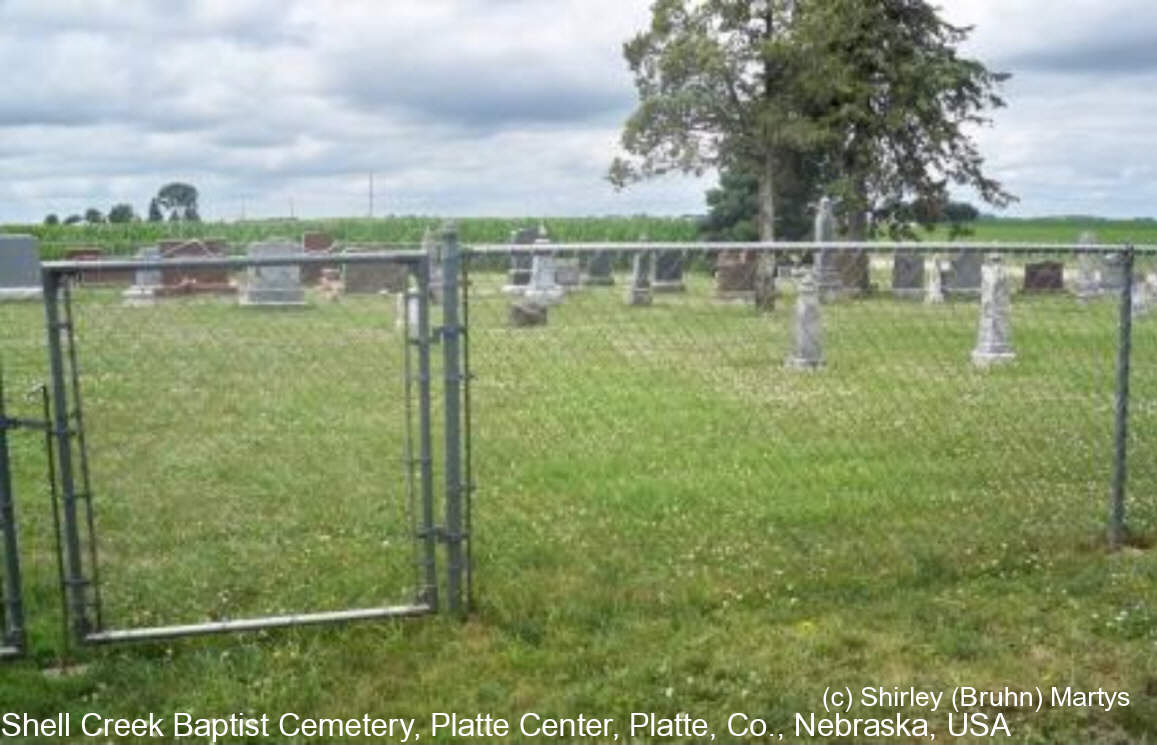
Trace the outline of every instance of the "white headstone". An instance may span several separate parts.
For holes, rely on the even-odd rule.
[[[626,304],[633,306],[644,306],[651,305],[654,267],[652,253],[648,250],[634,254],[632,258],[632,271],[625,298]]]
[[[1011,294],[1010,279],[1000,256],[991,253],[981,268],[981,301],[977,345],[971,355],[974,366],[983,367],[1010,361],[1016,357],[1012,347],[1011,320]]]
[[[792,353],[784,363],[787,368],[802,370],[816,370],[823,367],[825,363],[823,348],[823,331],[819,292],[814,276],[814,270],[805,271],[798,283]]]
[[[556,281],[556,270],[554,256],[547,254],[534,255],[532,266],[530,282],[523,293],[524,300],[530,304],[544,307],[558,305],[563,300],[564,290]]]
[[[938,304],[944,302],[944,297],[942,285],[942,271],[941,262],[938,256],[934,256],[929,260],[925,262],[925,273],[926,289],[924,302],[928,304]]]

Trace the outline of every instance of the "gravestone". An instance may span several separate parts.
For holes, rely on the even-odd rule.
[[[337,302],[340,298],[344,290],[344,285],[341,278],[341,272],[339,268],[335,267],[322,267],[318,285],[320,295],[331,302]]]
[[[629,283],[626,290],[625,299],[626,304],[630,306],[647,306],[652,304],[652,297],[653,251],[643,251],[632,255],[632,270]]]
[[[582,285],[599,286],[608,286],[614,284],[613,269],[613,254],[609,251],[595,251],[587,256],[586,266],[582,278]]]
[[[280,307],[305,305],[305,295],[300,279],[300,264],[290,264],[288,265],[264,265],[250,266],[247,271],[247,281],[240,298],[241,305],[252,307]],[[253,258],[265,258],[295,256],[299,254],[298,248],[290,242],[270,241],[250,244],[248,248],[248,257]]]
[[[823,337],[823,328],[818,287],[812,270],[805,270],[799,281],[793,332],[793,351],[784,363],[787,368],[801,370],[816,370],[824,366]]]
[[[1122,253],[1116,252],[1103,257],[1100,263],[1100,271],[1099,292],[1104,294],[1119,295],[1125,287],[1128,280],[1125,265],[1125,258]]]
[[[514,327],[528,327],[546,325],[548,320],[548,308],[517,300],[509,305],[508,314],[508,323]]]
[[[715,297],[720,300],[753,299],[755,290],[755,277],[757,266],[757,255],[754,251],[732,250],[724,250],[717,255],[715,272],[716,286]]]
[[[654,293],[678,293],[687,291],[684,281],[684,261],[683,252],[678,250],[667,250],[658,252],[655,258],[655,266],[653,288]]]
[[[533,254],[523,251],[514,251],[511,255],[511,266],[508,272],[507,294],[519,295],[530,282],[531,275]],[[517,246],[534,244],[538,234],[536,228],[524,228],[511,233],[510,244]]]
[[[945,270],[939,255],[935,255],[925,263],[924,270],[926,281],[924,301],[927,304],[936,304],[943,303],[945,299],[942,286],[942,278]]]
[[[1089,253],[1080,253],[1077,257],[1078,266],[1076,279],[1072,284],[1075,295],[1079,302],[1083,303],[1097,296],[1100,290],[1100,280],[1098,268],[1100,257]],[[1078,237],[1078,243],[1084,246],[1095,245],[1097,241],[1093,232],[1085,231]]]
[[[408,338],[415,340],[420,339],[420,321],[419,294],[415,291],[411,290],[396,294],[395,306],[396,312],[395,328],[400,331],[408,328]]]
[[[36,238],[26,235],[6,234],[0,236],[0,300],[33,300],[41,298],[43,293],[39,253],[39,243]]]
[[[839,297],[842,286],[837,257],[838,252],[830,248],[820,248],[814,259],[812,280],[815,284],[820,302],[829,303]],[[835,220],[831,198],[824,196],[819,202],[813,227],[814,241],[818,243],[829,243],[835,240]]]
[[[308,255],[324,255],[334,253],[335,241],[332,235],[322,231],[305,231],[302,236],[302,251]],[[318,284],[321,280],[323,270],[330,267],[320,264],[302,264],[301,269],[301,280],[303,284],[310,285]]]
[[[925,294],[925,259],[923,255],[913,250],[897,250],[893,256],[892,277],[892,292],[895,297],[909,299],[917,299]]]
[[[1136,319],[1148,315],[1157,305],[1157,273],[1150,272],[1145,275],[1144,279],[1134,283],[1132,298],[1132,314]]]
[[[579,286],[581,281],[581,274],[578,258],[557,258],[555,261],[555,279],[556,283],[564,288],[573,288]]]
[[[1063,263],[1056,261],[1033,262],[1025,265],[1023,292],[1030,293],[1058,292],[1064,290],[1063,277]]]
[[[1011,283],[1000,256],[992,253],[982,266],[981,297],[977,344],[971,355],[973,364],[979,368],[1010,361],[1016,357],[1012,347],[1011,324]]]
[[[68,261],[85,262],[86,266],[77,274],[77,279],[81,284],[90,285],[130,285],[135,277],[131,270],[110,270],[103,267],[101,262],[105,259],[104,250],[94,247],[71,249],[65,252],[64,259]]]
[[[405,264],[387,260],[369,262],[353,262],[345,263],[342,268],[344,290],[346,294],[375,294],[404,292],[408,285],[409,273]],[[353,253],[349,248],[341,253]]]
[[[168,267],[161,270],[161,289],[157,290],[158,295],[171,295],[201,293],[233,294],[235,287],[230,280],[229,269],[222,267]],[[224,257],[225,241],[212,239],[202,240],[193,240],[163,240],[158,243],[162,260],[203,259],[214,259]]]
[[[154,304],[158,292],[162,286],[162,273],[160,269],[136,269],[134,273],[134,280],[132,285],[122,292],[122,298],[125,305],[134,306],[145,306]],[[160,249],[156,247],[147,247],[138,251],[135,258],[142,261],[161,261]]]
[[[526,302],[532,305],[545,306],[557,305],[562,302],[564,295],[564,290],[555,280],[555,257],[549,254],[538,254],[533,257],[530,281],[522,295]]]
[[[980,294],[981,288],[981,269],[983,262],[983,257],[979,251],[973,251],[961,250],[951,257],[949,269],[942,278],[942,284],[944,292],[948,296],[974,297]]]

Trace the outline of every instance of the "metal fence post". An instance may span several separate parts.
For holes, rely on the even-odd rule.
[[[0,369],[0,536],[4,549],[4,569],[0,577],[0,592],[3,602],[0,630],[3,634],[0,644],[15,650],[22,650],[24,641],[24,622],[22,602],[22,592],[13,494],[7,440],[8,425],[6,415],[2,369]],[[5,656],[1,649],[0,656]]]
[[[417,325],[419,412],[419,460],[421,491],[421,523],[420,536],[423,542],[423,572],[425,584],[422,601],[435,611],[438,606],[437,578],[436,567],[437,535],[434,514],[431,419],[431,353],[429,298],[430,290],[430,266],[427,258],[417,266]],[[405,310],[410,306],[407,299]],[[410,334],[408,327],[403,333]]]
[[[1115,445],[1115,465],[1109,513],[1109,543],[1112,550],[1119,549],[1125,537],[1125,495],[1127,476],[1127,444],[1132,322],[1132,293],[1134,254],[1134,246],[1128,245],[1122,255],[1124,282],[1121,292],[1119,318],[1119,336],[1117,370]]]
[[[43,274],[43,295],[45,307],[47,340],[50,361],[53,408],[52,430],[56,441],[64,522],[63,531],[65,546],[65,577],[69,602],[65,612],[70,616],[73,633],[82,643],[91,628],[87,615],[86,581],[83,570],[75,480],[73,471],[69,405],[61,337],[62,324],[59,317],[60,275],[46,270]]]
[[[465,538],[463,526],[463,501],[461,447],[461,392],[462,370],[460,350],[461,330],[459,323],[459,286],[460,257],[457,230],[453,224],[448,224],[443,229],[441,238],[444,244],[442,256],[443,335],[445,416],[445,482],[446,486],[445,527],[448,561],[447,586],[447,606],[452,613],[461,613],[463,608],[462,597],[464,571],[463,544]]]

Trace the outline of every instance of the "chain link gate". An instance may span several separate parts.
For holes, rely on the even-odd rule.
[[[390,264],[404,267],[410,289],[399,300],[396,326],[400,330],[404,410],[403,471],[410,539],[413,545],[416,589],[411,602],[344,609],[217,618],[200,622],[111,626],[106,619],[101,543],[102,527],[101,499],[104,495],[94,491],[88,425],[88,386],[99,383],[113,365],[106,360],[103,369],[86,362],[93,349],[79,331],[74,282],[85,266],[77,262],[51,262],[44,265],[44,299],[50,371],[55,468],[54,488],[59,487],[61,510],[57,521],[66,624],[78,643],[97,643],[158,639],[212,633],[427,614],[438,609],[437,543],[448,545],[447,608],[456,612],[461,609],[464,531],[461,524],[461,443],[465,437],[459,423],[461,398],[457,311],[457,278],[448,264],[444,283],[442,325],[435,327],[433,295],[441,289],[432,280],[431,263],[427,254],[410,250],[307,257],[295,254],[241,258],[139,260],[103,262],[102,270],[141,273],[168,271],[246,270],[251,282],[269,269],[323,267],[372,268]],[[445,419],[446,526],[435,523],[434,413],[432,346],[442,340],[446,391]],[[84,335],[98,336],[101,314],[114,315],[109,307],[90,310]],[[197,493],[197,483],[190,483],[191,497],[211,501],[214,495]],[[449,233],[446,257],[456,256],[456,239]],[[358,322],[380,321],[380,302],[373,313]],[[106,401],[102,416],[118,414]],[[279,316],[287,310],[255,310]],[[382,337],[381,329],[371,325],[370,332]],[[198,551],[216,551],[219,547],[201,546]],[[333,342],[322,350],[344,348]]]

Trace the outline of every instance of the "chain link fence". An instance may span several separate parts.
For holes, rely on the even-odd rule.
[[[726,607],[729,603],[788,602],[801,592],[879,594],[954,578],[1000,578],[1049,562],[1060,546],[1103,547],[1118,470],[1117,415],[1122,393],[1130,404],[1127,514],[1109,529],[1115,542],[1145,542],[1155,528],[1154,475],[1147,442],[1154,430],[1154,265],[1152,253],[1119,247],[1067,246],[798,244],[731,246],[551,244],[539,236],[538,245],[467,248],[480,579],[520,574],[529,593],[543,591],[532,575],[552,576],[559,562],[580,557],[569,588],[549,584],[563,609],[567,592],[590,592],[592,629],[633,597],[667,594],[674,607]],[[1132,389],[1122,392],[1118,377],[1123,326],[1131,316]],[[508,590],[494,598],[481,596],[514,618],[532,599]]]
[[[69,633],[96,642],[275,623],[419,613],[475,598],[524,639],[543,633],[542,609],[583,614],[578,627],[596,631],[616,624],[616,608],[648,596],[685,614],[737,604],[790,604],[803,593],[877,596],[961,578],[982,582],[1021,575],[1056,559],[1060,546],[1096,550],[1110,540],[1130,548],[1146,544],[1157,522],[1149,441],[1157,423],[1152,307],[1157,301],[1157,263],[1151,250],[1091,245],[839,244],[552,244],[532,229],[507,244],[463,247],[460,296],[455,291],[456,240],[373,255],[250,250],[248,258],[143,254],[132,262],[49,264],[45,303],[0,303],[8,409],[44,421],[50,441],[9,431],[29,621],[38,634],[68,607]],[[446,582],[434,576],[437,543],[447,546]],[[56,409],[39,414],[48,392]]]
[[[71,635],[87,642],[99,642],[427,612],[433,606],[431,503],[429,390],[429,341],[419,345],[404,329],[430,320],[417,288],[426,286],[424,255],[412,245],[407,250],[307,260],[296,249],[274,243],[250,246],[248,257],[178,260],[144,258],[93,271],[79,264],[47,265],[44,304],[4,304],[4,361],[15,389],[50,380],[56,476],[46,486],[41,456],[25,442],[18,454],[25,589],[41,618],[58,599],[66,608]]]

